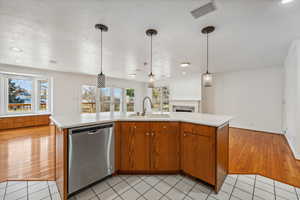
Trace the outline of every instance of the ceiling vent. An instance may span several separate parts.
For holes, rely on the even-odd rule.
[[[198,18],[207,14],[216,10],[216,6],[215,5],[214,0],[210,0],[200,7],[192,11],[191,12],[192,16],[196,19],[198,19]]]

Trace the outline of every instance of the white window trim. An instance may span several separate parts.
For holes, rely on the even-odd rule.
[[[53,79],[50,77],[45,77],[34,75],[20,74],[16,73],[0,72],[0,97],[1,95],[0,102],[0,116],[14,116],[14,115],[18,116],[34,114],[51,114],[53,106],[52,107],[53,99],[52,95],[53,91]],[[8,79],[12,78],[10,79],[16,79],[31,80],[32,82],[32,95],[31,93],[32,102],[31,111],[25,112],[9,112],[8,109],[8,95],[9,97],[8,90]],[[46,111],[40,111],[39,108],[38,103],[39,98],[38,81],[41,80],[47,80],[49,85],[48,92],[48,110]]]
[[[34,79],[35,88],[35,92],[34,92],[36,96],[35,101],[35,113],[48,113],[52,112],[52,91],[53,93],[52,86],[52,79],[47,77],[43,78],[39,77],[39,78]],[[40,94],[40,88],[38,82],[41,81],[48,81],[48,109],[45,111],[41,111],[39,110]]]

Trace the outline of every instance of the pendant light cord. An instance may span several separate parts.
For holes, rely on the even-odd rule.
[[[151,71],[150,75],[152,75],[152,33],[151,36],[151,38],[150,36],[151,40],[150,51],[151,49],[150,54],[150,65]]]
[[[102,56],[103,52],[102,46],[103,42],[102,37],[102,32],[103,32],[101,28],[101,35],[100,39],[101,37],[100,42],[101,42],[100,49],[100,62],[101,70],[101,74],[103,74],[102,71],[102,64],[103,60],[102,62],[103,58],[103,54]]]
[[[207,69],[206,73],[208,73],[209,59],[209,39],[208,35],[209,35],[207,32],[207,61],[206,59],[207,63]]]

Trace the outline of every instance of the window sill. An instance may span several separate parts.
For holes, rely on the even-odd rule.
[[[44,112],[42,113],[24,113],[12,114],[0,115],[0,118],[4,118],[15,117],[22,117],[31,116],[46,115],[51,115],[51,113],[49,112]]]

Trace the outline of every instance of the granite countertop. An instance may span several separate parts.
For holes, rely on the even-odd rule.
[[[137,117],[133,117],[128,114],[118,114],[101,113],[97,114],[92,114],[70,115],[61,115],[57,116],[55,115],[50,117],[53,123],[60,128],[71,128],[98,124],[119,121],[170,121],[187,122],[204,125],[216,127],[222,126],[224,124],[228,123],[232,118],[231,116],[217,115],[213,114],[197,113],[169,113],[169,117],[140,117],[142,116]]]

